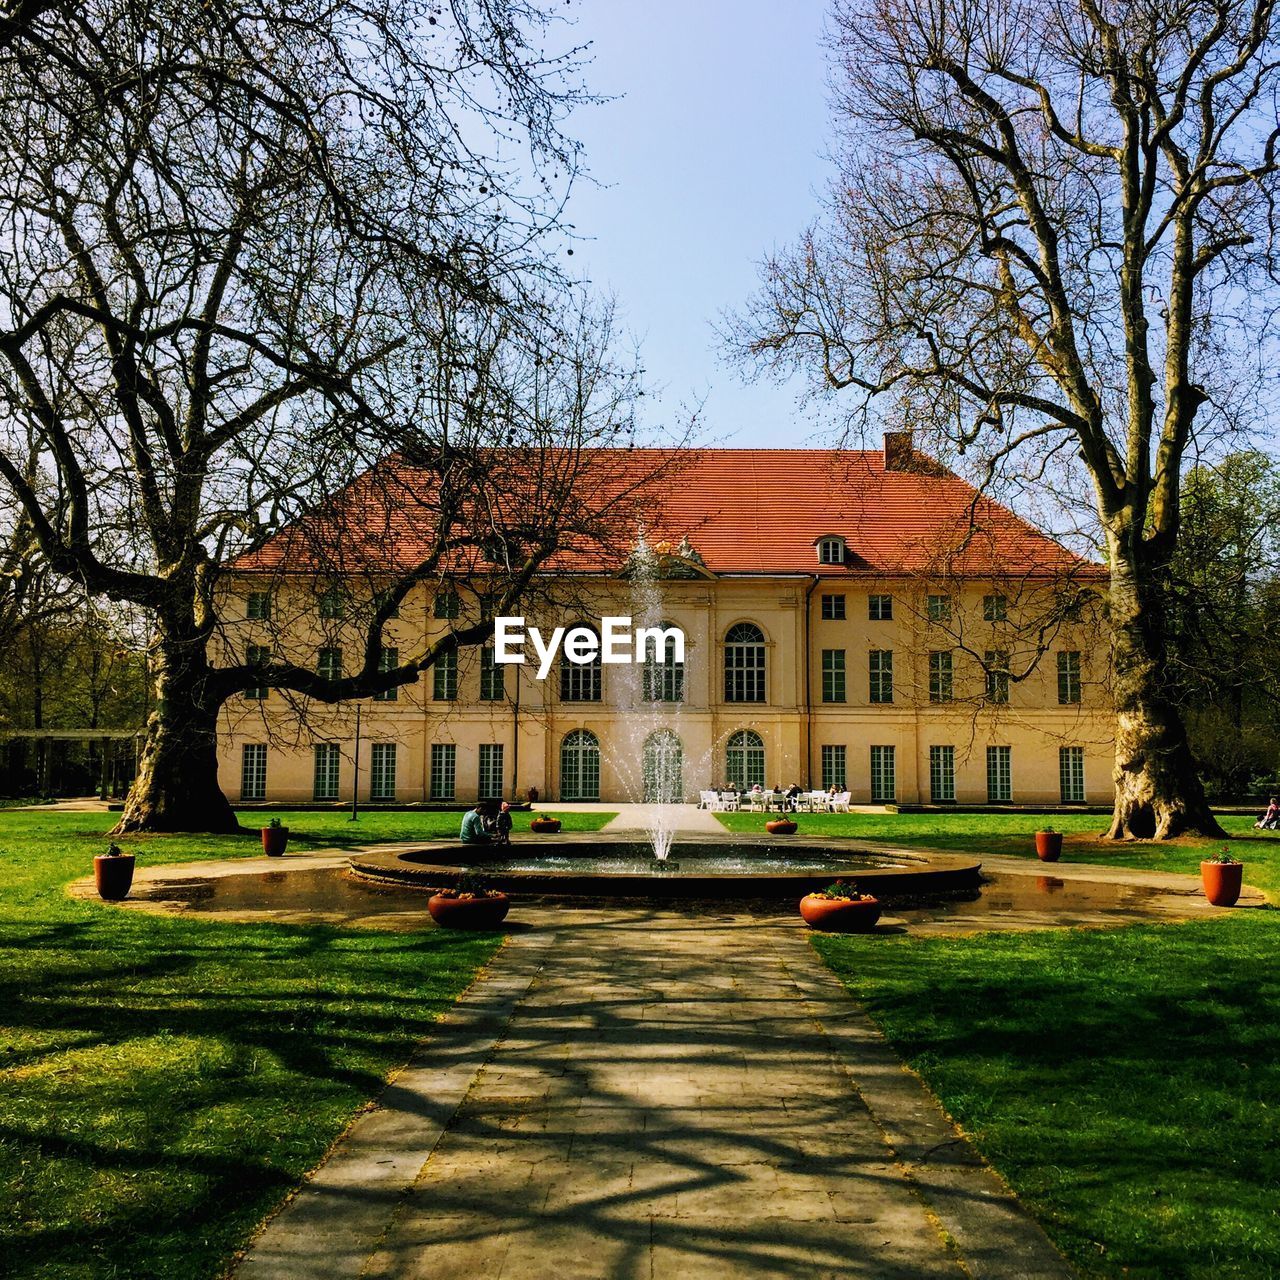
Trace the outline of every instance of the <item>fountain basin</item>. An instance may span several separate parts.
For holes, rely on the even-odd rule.
[[[675,838],[668,866],[655,861],[650,843],[638,836],[574,833],[498,849],[439,840],[408,850],[354,855],[350,871],[367,880],[426,889],[456,886],[464,877],[482,875],[486,886],[509,893],[571,898],[751,899],[794,899],[838,880],[854,881],[863,892],[890,899],[977,890],[981,881],[979,859],[883,847],[871,848],[844,841],[734,835]]]

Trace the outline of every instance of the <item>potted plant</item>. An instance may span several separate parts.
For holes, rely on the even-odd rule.
[[[261,829],[261,837],[263,848],[267,856],[279,857],[284,855],[289,836],[289,828],[285,826],[279,818],[272,818],[268,826]]]
[[[870,932],[881,916],[881,903],[873,896],[860,893],[854,883],[836,882],[825,889],[808,894],[800,900],[799,908],[803,919],[812,928],[838,932]]]
[[[1243,864],[1232,856],[1225,844],[1220,852],[1200,864],[1203,889],[1206,897],[1212,905],[1226,907],[1234,906],[1241,894]]]
[[[442,927],[456,929],[489,930],[498,928],[508,913],[510,902],[507,894],[486,888],[477,883],[468,883],[464,876],[457,887],[438,890],[428,899],[428,909],[434,921]]]
[[[94,856],[95,883],[100,897],[108,901],[119,901],[125,899],[130,891],[135,867],[135,855],[127,854],[115,843],[110,843],[105,854]]]
[[[783,816],[778,818],[766,821],[766,831],[772,835],[791,835],[797,832],[797,824],[793,819]]]
[[[531,832],[546,834],[557,833],[561,830],[561,820],[548,815],[538,814],[533,817],[530,823]]]
[[[1046,862],[1056,862],[1060,857],[1062,848],[1063,834],[1050,827],[1046,827],[1035,831],[1035,846],[1037,855],[1040,860]]]

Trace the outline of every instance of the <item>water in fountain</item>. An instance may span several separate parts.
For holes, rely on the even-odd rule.
[[[621,756],[615,763],[632,801],[643,805],[644,827],[657,862],[668,862],[675,830],[675,806],[683,802],[682,738],[679,731],[681,702],[645,698],[646,665],[632,664],[621,668],[623,682]],[[664,621],[660,555],[647,542],[641,528],[631,562],[630,584],[632,628],[657,627]],[[658,679],[659,665],[653,664],[651,679]],[[662,734],[647,751],[654,734]]]

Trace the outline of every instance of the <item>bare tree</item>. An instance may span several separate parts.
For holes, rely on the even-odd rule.
[[[1113,837],[1222,833],[1207,804],[1182,721],[1166,682],[1170,566],[1178,540],[1184,463],[1190,443],[1248,419],[1274,297],[1278,58],[1272,0],[1196,0],[1172,5],[1123,0],[838,0],[831,23],[842,161],[827,220],[765,264],[762,293],[734,334],[739,349],[778,368],[809,367],[829,389],[854,392],[857,404],[886,403],[902,422],[979,460],[989,477],[1054,458],[1086,471],[1105,540],[1117,724]]]
[[[601,386],[615,376],[575,326],[589,311],[566,301],[549,245],[578,156],[559,131],[564,112],[580,100],[574,54],[542,55],[550,21],[531,0],[265,0],[95,0],[79,5],[13,2],[0,12],[0,486],[20,507],[50,571],[95,595],[132,603],[151,615],[156,712],[120,830],[233,829],[237,822],[216,781],[216,711],[237,685],[263,676],[239,660],[219,671],[211,658],[219,583],[228,558],[253,550],[363,467],[397,449],[414,462],[429,458],[450,516],[441,522],[443,551],[458,553],[464,523],[476,546],[488,512],[462,496],[482,485],[484,443],[547,449],[548,428],[527,369],[547,357],[577,372],[575,405],[598,405]],[[279,663],[264,675],[321,697],[366,694],[412,674],[376,672],[370,662],[337,689],[315,690],[313,673]],[[431,555],[384,565],[377,574],[392,596],[439,562]],[[517,587],[556,543],[542,528],[513,557]],[[432,398],[466,422],[446,435],[414,416]],[[600,425],[589,413],[561,433],[576,448]],[[26,465],[29,437],[52,483],[36,486]],[[370,610],[368,654],[377,652],[382,607]]]

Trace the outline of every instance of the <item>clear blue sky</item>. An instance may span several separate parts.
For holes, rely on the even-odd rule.
[[[596,286],[615,293],[624,322],[640,341],[650,384],[663,393],[649,408],[650,417],[677,417],[683,404],[705,397],[705,431],[715,443],[779,446],[805,443],[817,425],[797,413],[795,391],[762,381],[748,386],[723,360],[711,326],[722,309],[738,306],[755,290],[757,260],[771,247],[788,242],[815,214],[828,166],[823,158],[829,134],[824,55],[820,42],[826,3],[809,0],[783,5],[762,0],[589,0],[572,6],[578,39],[593,42],[586,78],[590,88],[617,100],[576,112],[568,131],[585,145],[587,164],[600,187],[578,186],[568,216],[584,240],[575,246],[574,263]]]

